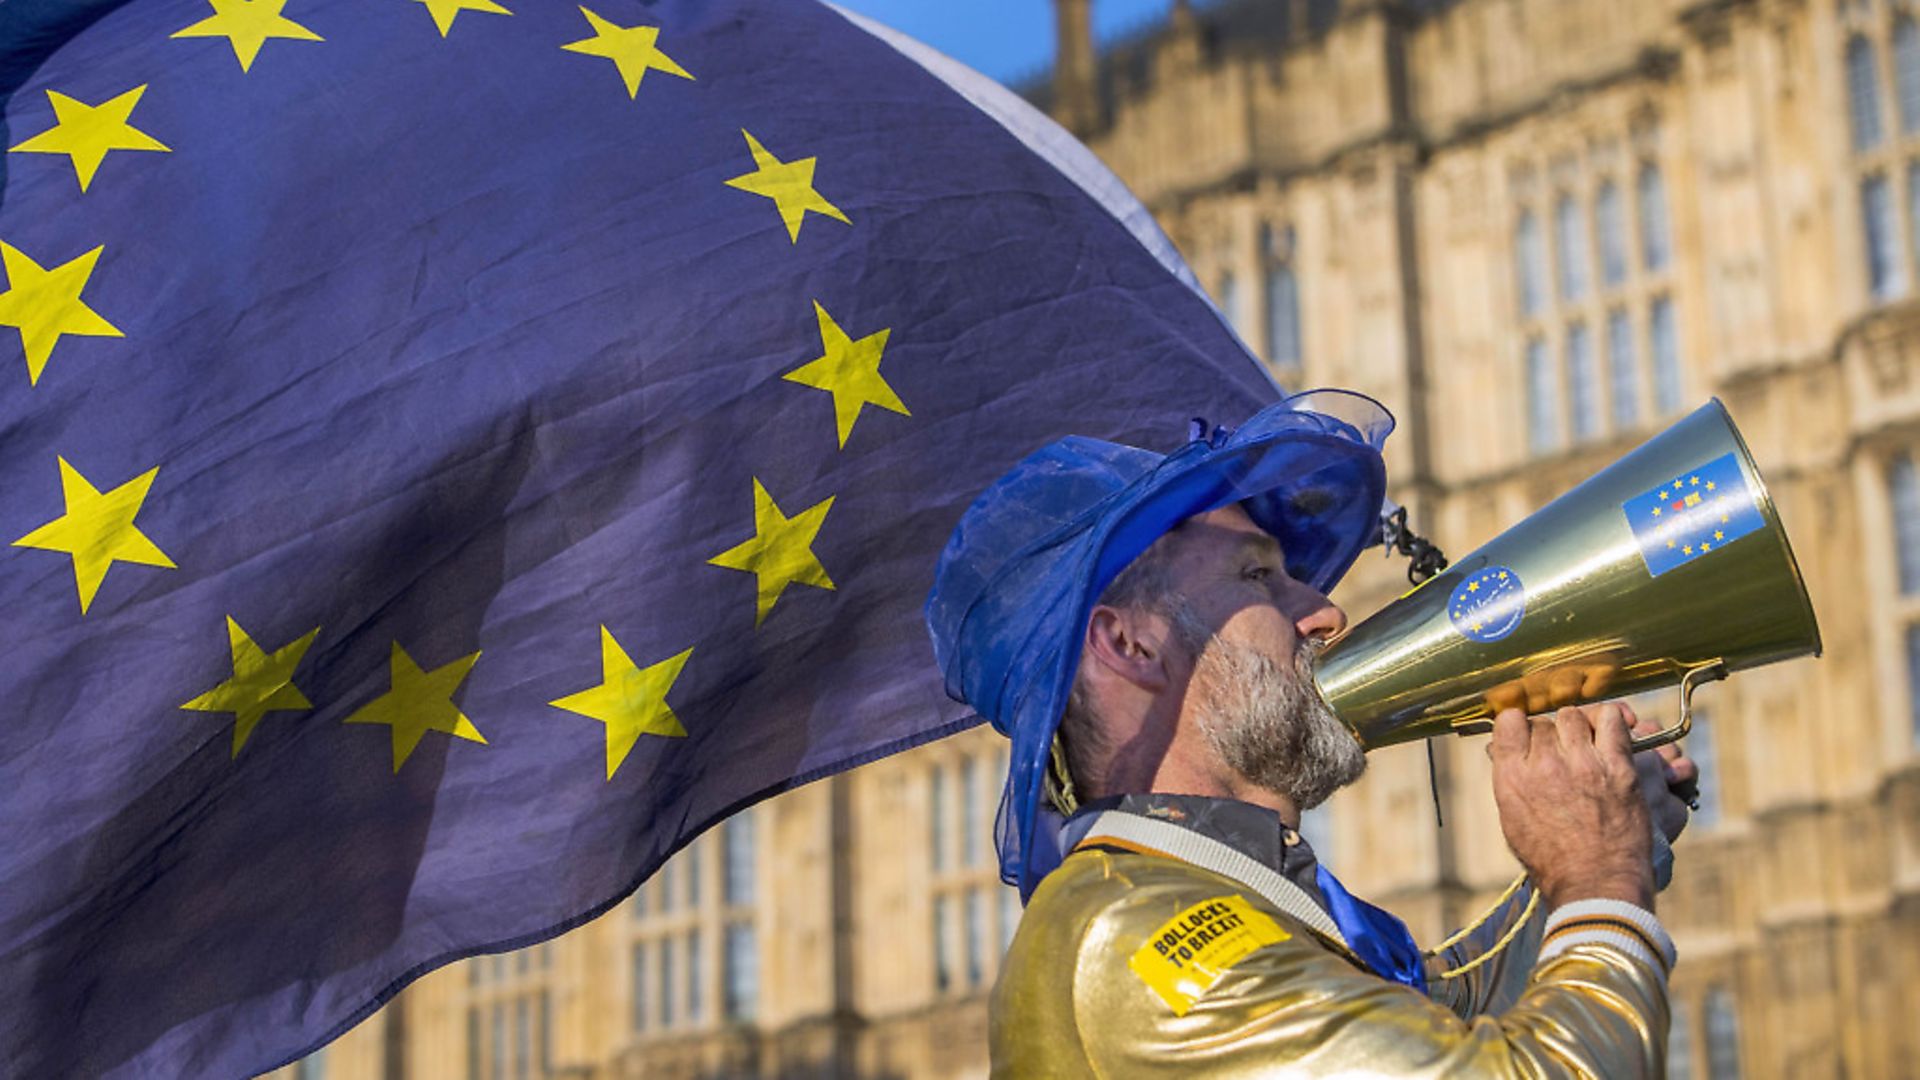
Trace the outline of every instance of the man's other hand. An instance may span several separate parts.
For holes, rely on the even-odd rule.
[[[1551,907],[1582,899],[1615,899],[1652,910],[1651,823],[1630,746],[1629,714],[1619,702],[1561,709],[1550,718],[1530,719],[1515,708],[1497,714],[1489,750],[1493,763],[1494,794],[1506,840]]]
[[[1687,757],[1679,744],[1669,744],[1633,755],[1641,793],[1649,809],[1653,823],[1671,844],[1684,831],[1690,816],[1686,803],[1673,792],[1675,787],[1688,781],[1699,781],[1700,773],[1696,763]],[[1630,706],[1620,703],[1634,738],[1654,734],[1663,729],[1659,723],[1638,718]]]

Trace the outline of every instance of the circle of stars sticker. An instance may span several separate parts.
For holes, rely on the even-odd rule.
[[[1448,613],[1451,624],[1465,637],[1478,642],[1493,642],[1507,637],[1517,629],[1524,617],[1525,592],[1518,573],[1506,566],[1490,566],[1468,576],[1455,588],[1448,601]]]

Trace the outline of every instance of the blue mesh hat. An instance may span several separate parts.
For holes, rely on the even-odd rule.
[[[973,707],[1012,741],[1009,775],[995,835],[1003,878],[1027,895],[1061,858],[1052,836],[1036,834],[1053,736],[1074,683],[1085,627],[1098,596],[1124,568],[1173,527],[1196,515],[1239,502],[1255,523],[1281,541],[1290,574],[1325,593],[1378,535],[1385,484],[1381,447],[1395,424],[1390,412],[1368,397],[1344,391],[1320,390],[1294,395],[1261,411],[1236,431],[1214,431],[1167,455],[1091,438],[1066,437],[1032,454],[993,484],[966,511],[942,554],[924,611],[949,695]]]

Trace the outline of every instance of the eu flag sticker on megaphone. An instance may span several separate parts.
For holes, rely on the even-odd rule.
[[[1657,577],[1678,566],[1706,556],[1741,537],[1765,528],[1765,520],[1732,452],[1728,453],[1623,503],[1623,508],[1650,575]]]

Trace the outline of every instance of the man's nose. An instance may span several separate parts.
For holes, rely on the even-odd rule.
[[[1315,637],[1324,639],[1336,636],[1346,628],[1348,620],[1344,611],[1315,588],[1295,582],[1297,592],[1290,600],[1289,607],[1298,614],[1295,618],[1296,631],[1302,638]]]

